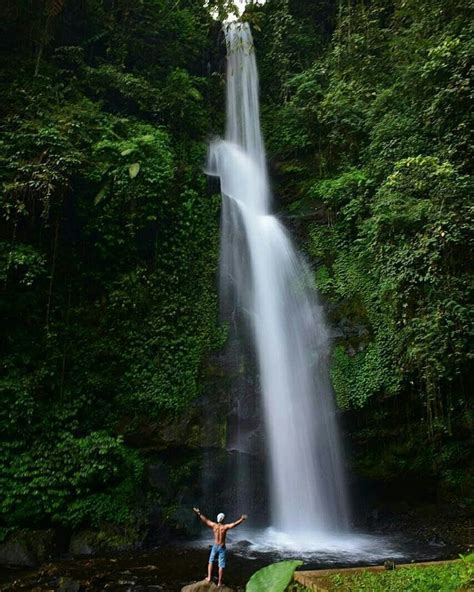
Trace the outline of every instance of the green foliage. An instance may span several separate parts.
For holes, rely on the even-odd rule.
[[[104,432],[93,432],[84,437],[74,437],[66,432],[58,434],[59,438],[45,438],[33,449],[20,452],[18,442],[9,446],[5,452],[6,461],[2,463],[0,482],[3,494],[3,507],[6,525],[31,526],[32,522],[41,524],[48,515],[53,521],[76,526],[86,523],[96,526],[106,519],[116,523],[126,523],[133,514],[133,500],[136,487],[140,483],[143,466],[136,452],[126,449],[120,437],[111,437]]]
[[[284,592],[291,580],[296,567],[301,566],[304,562],[297,560],[292,561],[283,561],[269,565],[259,570],[252,575],[246,586],[246,592],[264,592],[270,590],[273,592]]]
[[[438,566],[420,567],[415,566],[402,568],[384,572],[372,573],[368,571],[352,575],[335,575],[330,577],[332,588],[343,592],[357,590],[369,590],[373,592],[396,592],[403,590],[409,592],[455,592],[467,588],[473,584],[474,573],[472,562],[472,554],[461,561],[454,563],[442,564]]]
[[[16,281],[19,285],[30,286],[39,278],[46,273],[45,268],[46,261],[44,255],[34,249],[31,245],[25,244],[9,244],[3,243],[0,248],[2,259],[0,281],[6,282],[8,276]]]
[[[396,392],[399,382],[388,364],[387,355],[389,348],[383,348],[379,342],[373,342],[368,344],[366,348],[358,353],[348,354],[344,347],[339,346],[334,349],[333,354],[331,373],[332,381],[336,394],[338,405],[343,409],[354,407],[364,407],[370,397],[381,392],[390,393]]]
[[[216,27],[205,4],[167,0],[120,2],[105,9],[103,3],[93,0],[83,3],[61,3],[61,9],[45,14],[43,4],[7,3],[0,8],[1,120],[0,157],[0,255],[2,291],[0,303],[6,339],[2,345],[2,360],[0,428],[7,442],[2,443],[0,485],[2,491],[1,526],[99,526],[104,522],[135,526],[146,509],[146,495],[142,495],[144,458],[125,438],[130,426],[180,413],[201,391],[201,372],[207,353],[221,346],[226,334],[217,322],[217,299],[214,285],[218,243],[219,198],[209,195],[202,170],[208,133],[219,121],[206,98],[212,92],[220,102],[222,96],[217,77],[208,76],[207,62],[214,59],[214,42],[209,33]]]
[[[348,173],[336,179],[319,183],[315,193],[331,207],[338,210],[338,219],[332,229],[312,229],[312,252],[332,262],[332,275],[326,269],[322,289],[341,298],[349,298],[359,305],[359,320],[365,324],[372,336],[368,345],[366,337],[359,341],[356,352],[351,344],[353,359],[346,357],[340,347],[335,351],[333,375],[336,392],[344,406],[361,406],[370,395],[379,392],[390,394],[398,393],[403,385],[402,374],[421,377],[427,397],[434,396],[439,384],[454,380],[468,359],[469,321],[469,281],[461,264],[455,263],[468,237],[472,223],[466,198],[469,192],[468,180],[449,164],[432,157],[412,157],[396,163],[393,172],[371,197],[370,208],[365,208],[358,175],[357,184],[351,183],[354,173]],[[351,318],[358,313],[352,308]]]
[[[339,406],[358,414],[352,437],[366,450],[358,461],[371,475],[383,466],[392,475],[411,464],[443,479],[447,488],[466,489],[461,466],[469,467],[472,456],[464,445],[473,424],[468,392],[472,389],[472,357],[469,346],[472,335],[472,262],[467,253],[474,225],[470,197],[472,190],[468,152],[468,62],[473,50],[470,5],[464,0],[409,1],[379,0],[372,2],[339,3],[337,15],[321,8],[319,18],[309,17],[314,30],[323,24],[332,31],[331,43],[310,49],[304,61],[295,61],[291,70],[272,66],[276,49],[266,39],[277,31],[276,21],[262,21],[262,36],[255,43],[264,50],[264,109],[268,145],[278,174],[278,193],[288,211],[314,212],[319,223],[309,224],[307,250],[316,263],[316,283],[330,304],[330,316],[340,335],[332,355],[332,379]],[[270,0],[264,11],[279,14],[280,23],[286,23],[285,36],[279,38],[280,53],[289,52],[302,26],[307,24],[306,2]],[[453,461],[452,472],[443,452],[461,446],[465,458]],[[384,435],[383,454],[376,443]]]

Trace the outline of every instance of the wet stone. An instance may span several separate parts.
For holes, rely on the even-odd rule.
[[[206,580],[201,580],[203,581],[196,582],[183,587],[181,591],[182,592],[233,592],[233,590],[225,585],[219,587],[215,584]]]
[[[80,582],[76,581],[69,577],[61,577],[59,580],[59,585],[58,592],[79,592],[80,588]]]

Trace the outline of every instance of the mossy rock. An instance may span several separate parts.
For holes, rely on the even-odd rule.
[[[127,551],[137,549],[141,543],[141,538],[139,532],[134,529],[124,529],[110,526],[99,530],[83,530],[72,535],[69,546],[69,553],[72,555],[94,555],[100,553],[107,553],[121,551]]]
[[[203,581],[196,582],[183,587],[180,592],[232,592],[234,591],[232,589],[224,585],[219,587],[215,584],[206,580],[201,580]]]
[[[56,554],[57,550],[56,534],[54,530],[50,529],[48,530],[21,530],[11,533],[4,542],[0,544],[0,565],[9,565],[31,567],[35,567]]]

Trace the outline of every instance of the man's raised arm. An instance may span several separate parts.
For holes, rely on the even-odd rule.
[[[193,510],[203,523],[210,527],[212,527],[216,524],[210,520],[203,515],[198,508],[193,508]]]
[[[241,518],[234,522],[229,524],[225,525],[227,529],[231,529],[239,525],[248,518],[246,514],[242,514]]]

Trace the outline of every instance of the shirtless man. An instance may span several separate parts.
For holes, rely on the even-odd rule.
[[[193,508],[193,510],[204,524],[213,529],[214,537],[214,543],[211,549],[208,566],[208,575],[206,579],[210,583],[212,575],[213,565],[217,554],[218,560],[219,573],[218,582],[218,586],[222,586],[223,572],[226,565],[226,549],[225,544],[227,531],[237,526],[247,519],[247,515],[243,514],[240,519],[232,523],[226,524],[222,524],[225,517],[224,513],[219,513],[217,517],[217,522],[214,522],[205,517],[198,508]]]

